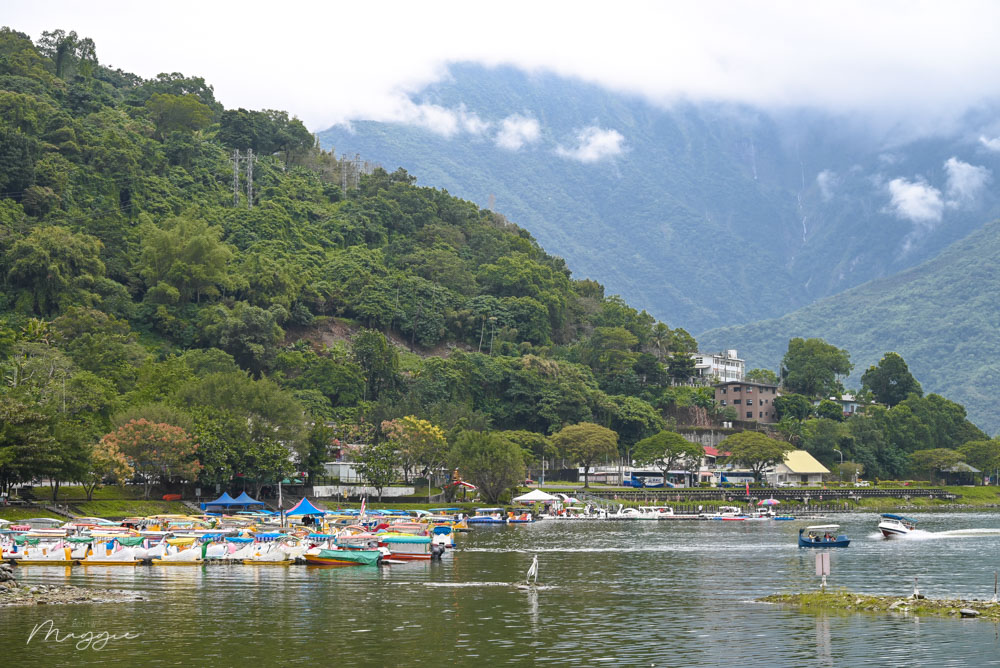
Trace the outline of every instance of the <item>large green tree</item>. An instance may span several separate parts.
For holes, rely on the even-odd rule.
[[[704,448],[700,444],[689,441],[679,434],[672,431],[662,431],[637,442],[632,456],[639,466],[653,466],[660,470],[665,478],[670,470],[692,470],[697,467],[704,455]]]
[[[565,458],[577,463],[584,468],[584,487],[589,487],[589,469],[595,462],[614,459],[618,453],[617,448],[618,436],[614,431],[593,423],[584,422],[565,427],[550,437],[554,446]]]
[[[912,393],[922,397],[922,389],[920,384],[910,373],[907,365],[901,356],[894,352],[888,352],[882,358],[877,366],[869,367],[861,377],[862,389],[870,391],[877,401],[891,407],[897,405],[908,397]]]
[[[476,485],[483,500],[491,504],[499,502],[503,496],[520,484],[524,480],[525,469],[521,447],[496,433],[465,431],[458,435],[449,455],[449,464],[459,471],[463,479],[471,482]]]
[[[730,463],[745,467],[753,472],[756,481],[760,482],[764,471],[784,461],[785,454],[792,450],[792,445],[786,442],[771,438],[760,432],[754,431],[744,431],[728,437],[720,443],[719,449],[730,453],[725,459],[726,463]]]
[[[853,368],[848,351],[836,347],[818,338],[803,339],[795,337],[789,341],[788,348],[781,365],[781,379],[784,386],[788,391],[805,395],[809,397],[825,397],[841,393],[843,388],[839,379],[848,375]]]

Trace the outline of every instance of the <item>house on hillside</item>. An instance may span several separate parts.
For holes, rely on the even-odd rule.
[[[773,470],[766,474],[767,480],[773,487],[787,482],[796,485],[819,484],[823,482],[823,476],[831,472],[805,450],[794,450],[787,453],[783,462],[775,466]]]
[[[719,382],[742,381],[745,373],[745,361],[739,358],[735,349],[714,353],[707,353],[699,352],[691,354],[695,361],[695,379],[707,384]]]
[[[777,385],[743,381],[732,381],[715,384],[715,401],[722,406],[731,406],[737,412],[737,419],[765,423],[774,423],[778,421],[774,405],[774,399],[781,395]]]
[[[829,397],[829,400],[834,402],[840,405],[842,409],[845,418],[850,417],[861,410],[863,404],[852,394],[846,393],[839,397]],[[812,405],[818,406],[822,400],[814,400]]]

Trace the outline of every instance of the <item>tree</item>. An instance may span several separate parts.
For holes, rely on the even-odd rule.
[[[449,456],[450,465],[459,471],[463,479],[471,482],[476,485],[483,500],[487,503],[497,503],[510,490],[518,485],[524,480],[525,468],[521,448],[516,444],[496,433],[463,431],[458,436]]]
[[[613,431],[599,425],[587,422],[567,426],[551,436],[552,443],[565,457],[584,467],[585,487],[589,487],[589,469],[593,463],[602,459],[612,458],[618,455],[617,447],[618,435]]]
[[[979,440],[967,442],[958,448],[965,462],[987,474],[994,473],[1000,468],[1000,439],[995,438],[988,440]]]
[[[773,401],[776,417],[780,420],[787,418],[800,421],[808,419],[813,414],[813,406],[811,401],[804,395],[791,393],[776,397]]]
[[[633,455],[636,462],[642,466],[651,465],[660,470],[666,480],[669,470],[675,470],[683,466],[687,470],[699,463],[704,454],[704,448],[699,444],[689,441],[679,434],[675,432],[665,430],[639,441],[635,447]]]
[[[405,453],[404,458],[423,468],[428,485],[428,503],[431,502],[431,488],[434,472],[443,465],[448,455],[448,444],[443,430],[428,421],[411,415],[382,423],[382,430],[385,436],[394,443],[398,452]]]
[[[696,368],[695,358],[690,353],[682,352],[675,352],[670,355],[667,364],[667,375],[676,383],[687,383],[694,376]]]
[[[781,365],[781,378],[785,388],[790,391],[812,397],[825,397],[841,393],[843,388],[838,378],[850,374],[852,367],[849,353],[818,338],[803,339],[795,337],[789,341],[788,348]]]
[[[383,489],[396,479],[396,470],[398,462],[398,457],[394,445],[390,442],[383,442],[378,444],[370,444],[363,446],[356,461],[356,469],[365,482],[376,489],[381,503]]]
[[[283,339],[284,332],[277,323],[275,310],[267,310],[238,301],[231,310],[222,304],[218,304],[204,311],[200,321],[200,336],[204,342],[217,347],[231,354],[238,364],[258,376],[271,367],[278,343]]]
[[[510,430],[506,431],[494,432],[521,447],[523,459],[526,465],[533,466],[551,457],[553,453],[551,441],[545,434],[524,430]]]
[[[233,255],[232,249],[221,240],[222,228],[208,225],[204,220],[182,217],[168,219],[161,228],[150,224],[143,228],[139,271],[149,288],[146,300],[161,304],[185,303],[192,300],[199,304],[202,296],[213,298],[220,294],[219,289],[228,283],[228,264]]]
[[[112,442],[103,440],[90,448],[88,464],[79,479],[85,490],[87,501],[92,500],[93,493],[97,487],[109,480],[120,485],[133,475],[135,471],[124,454]]]
[[[852,445],[849,431],[846,425],[839,421],[826,418],[821,418],[806,421],[803,425],[802,447],[829,468],[833,468],[834,462],[838,462],[840,458],[833,450],[839,450],[843,452]]]
[[[962,461],[962,455],[958,452],[945,448],[937,448],[915,451],[910,455],[911,469],[919,475],[925,474],[932,479],[934,474],[950,468]]]
[[[753,382],[771,385],[778,385],[778,375],[773,371],[768,369],[754,368],[745,373],[745,380],[749,382]]]
[[[392,391],[396,386],[398,379],[398,355],[394,346],[388,342],[384,334],[376,330],[364,329],[354,336],[351,343],[353,355],[361,367],[365,377],[365,391],[364,400],[377,401],[383,393]]]
[[[133,420],[103,438],[104,447],[116,449],[126,456],[130,466],[143,477],[144,489],[144,498],[149,499],[150,482],[155,478],[168,480],[172,479],[191,480],[196,477],[201,467],[195,455],[199,445],[180,427],[162,423],[154,423],[144,420]]]
[[[744,431],[728,437],[720,443],[719,450],[727,451],[731,454],[725,459],[726,463],[731,463],[743,466],[752,471],[756,481],[760,482],[765,469],[776,465],[784,461],[785,454],[792,450],[791,444],[771,438],[759,432],[753,431]]]
[[[105,273],[105,264],[100,260],[101,242],[89,235],[72,232],[66,228],[55,226],[35,227],[28,236],[15,242],[6,257],[5,264],[9,269],[7,275],[10,285],[20,292],[15,299],[17,308],[26,313],[48,316],[70,305],[90,306],[99,302],[100,298],[94,291],[95,286]]]
[[[35,477],[47,474],[56,467],[55,457],[57,445],[51,434],[51,418],[38,410],[32,403],[10,394],[0,395],[0,491],[7,493],[13,484],[29,481]]]
[[[882,358],[877,366],[869,367],[861,377],[862,389],[871,391],[877,401],[887,406],[892,407],[903,401],[912,393],[920,397],[923,393],[920,383],[910,373],[907,365],[901,356],[894,352],[888,352]]]
[[[823,399],[818,406],[815,407],[814,411],[817,417],[829,419],[837,421],[843,421],[844,415],[842,406],[835,401],[828,399]]]
[[[161,140],[173,132],[194,132],[208,126],[211,122],[213,113],[211,108],[199,101],[195,95],[178,95],[155,93],[147,101],[145,105],[151,119],[156,126],[158,135]]]

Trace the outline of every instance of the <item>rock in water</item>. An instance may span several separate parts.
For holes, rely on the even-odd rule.
[[[964,608],[959,611],[961,616],[961,617],[972,618],[980,616],[980,612],[976,610],[968,608]]]

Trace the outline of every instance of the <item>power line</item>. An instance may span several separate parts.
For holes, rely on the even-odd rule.
[[[232,158],[233,168],[233,181],[232,185],[233,191],[233,206],[236,207],[239,203],[239,171],[240,153],[239,149],[234,149]]]
[[[253,201],[253,165],[256,159],[251,148],[247,149],[246,164],[247,162],[246,171],[247,189],[248,209],[252,209]]]

